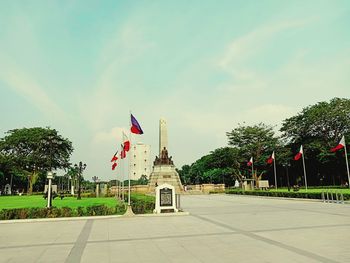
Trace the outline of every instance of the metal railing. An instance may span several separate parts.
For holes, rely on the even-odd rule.
[[[322,191],[321,195],[322,197],[322,201],[325,203],[335,203],[344,204],[344,198],[343,193],[339,190],[335,190],[327,189],[326,191]]]

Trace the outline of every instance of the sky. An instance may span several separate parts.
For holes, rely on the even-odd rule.
[[[0,136],[5,136],[5,132],[11,129],[27,127],[51,127],[73,142],[74,150],[71,161],[75,163],[82,161],[88,164],[84,176],[87,180],[96,175],[103,180],[119,178],[121,171],[111,171],[110,159],[121,143],[121,130],[129,131],[130,110],[144,129],[144,135],[131,137],[133,142],[142,142],[151,145],[151,160],[158,154],[158,126],[161,116],[168,122],[169,152],[178,168],[185,164],[189,164],[217,148],[227,146],[226,133],[241,124],[252,125],[262,122],[274,126],[277,131],[283,120],[295,115],[307,106],[336,97],[350,98],[350,1],[299,1],[258,1],[210,0],[172,1],[168,0],[128,1],[82,1],[64,0],[56,1],[2,0],[0,6]]]

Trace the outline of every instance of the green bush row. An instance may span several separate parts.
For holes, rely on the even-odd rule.
[[[268,191],[259,191],[261,190],[251,191],[235,190],[231,189],[233,190],[227,190],[226,193],[228,194],[249,195],[265,196],[280,197],[296,198],[317,199],[322,199],[322,197],[321,193],[313,192],[296,192],[290,191],[290,192]],[[350,194],[343,194],[344,201],[345,200],[350,200]]]
[[[111,215],[118,214],[122,214],[125,212],[125,208],[124,204],[119,203],[114,207],[108,207],[104,205],[98,205],[87,207],[76,207],[78,208],[63,207],[61,208],[53,207],[49,209],[47,208],[26,208],[6,209],[0,210],[0,220],[22,219],[41,218],[50,218],[65,217],[88,216]]]
[[[131,194],[131,199],[130,197],[131,205],[132,209],[135,214],[142,214],[153,213],[153,211],[155,207],[155,197],[153,196],[149,196],[141,194]]]

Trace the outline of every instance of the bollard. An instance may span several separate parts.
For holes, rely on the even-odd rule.
[[[338,191],[335,190],[336,203],[339,203],[338,195]]]
[[[326,197],[327,200],[327,204],[329,201],[329,195],[328,190],[327,188],[326,196],[327,198]]]
[[[322,191],[321,196],[323,202],[325,203],[325,195],[324,191]]]
[[[180,201],[181,199],[180,198],[180,194],[176,194],[175,197],[176,195],[176,207],[179,211],[181,209],[181,205]]]
[[[181,195],[179,193],[179,209],[182,209],[181,202]]]
[[[331,201],[333,204],[333,192],[334,191],[330,190]]]
[[[344,204],[344,199],[342,191],[341,194],[341,203]]]

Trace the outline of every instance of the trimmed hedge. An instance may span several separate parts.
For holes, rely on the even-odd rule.
[[[0,210],[0,220],[22,219],[45,218],[71,217],[80,216],[97,216],[106,215],[123,214],[125,211],[125,206],[122,204],[117,204],[117,207],[108,207],[104,205],[97,205],[84,208],[85,207],[78,207],[75,209],[68,207],[56,208],[58,207],[53,207],[49,209],[47,208],[26,208],[6,209]]]
[[[322,195],[321,193],[313,192],[297,192],[291,191],[289,192],[273,191],[274,190],[264,191],[259,190],[253,191],[233,190],[227,190],[226,193],[228,194],[249,195],[264,196],[281,197],[294,198],[315,199],[322,199]],[[350,194],[343,194],[344,200],[350,200]]]
[[[115,207],[109,207],[105,205],[97,205],[86,207],[80,207],[74,208],[66,207],[56,208],[58,207],[46,208],[26,208],[4,209],[0,210],[0,220],[22,219],[45,218],[71,217],[88,216],[96,216],[107,215],[122,214],[126,212],[126,207],[124,203],[118,202]],[[155,199],[153,196],[149,196],[138,194],[131,194],[131,205],[134,212],[136,214],[153,213],[155,206]]]
[[[131,204],[132,209],[135,214],[144,214],[153,213],[153,211],[155,207],[155,197],[141,194],[138,194],[132,193],[130,198]],[[127,195],[125,201],[127,202]]]

